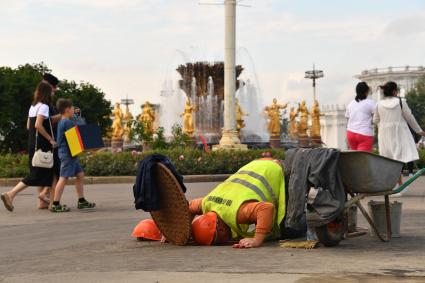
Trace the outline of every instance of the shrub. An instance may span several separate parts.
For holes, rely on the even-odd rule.
[[[262,156],[262,153],[268,150],[253,150],[241,152],[235,151],[232,152],[218,151],[207,154],[200,150],[187,148],[181,149],[176,148],[165,150],[155,150],[147,152],[137,153],[126,152],[115,154],[107,152],[94,154],[86,154],[80,158],[81,163],[85,171],[86,175],[93,176],[112,176],[135,175],[138,162],[148,155],[154,153],[162,154],[170,158],[179,173],[186,175],[211,174],[228,174],[236,172],[239,168],[253,160]],[[281,149],[280,151],[269,150],[272,154],[275,158],[284,159],[284,153]]]
[[[170,146],[171,148],[175,148],[179,147],[181,148],[190,147],[194,146],[194,143],[191,137],[187,134],[183,132],[183,129],[181,125],[177,123],[175,123],[172,127],[171,132],[172,134],[172,138],[170,142]]]
[[[130,152],[115,153],[105,152],[103,153],[95,153],[97,154],[87,153],[81,156],[80,157],[80,161],[86,175],[91,176],[116,176],[135,175],[136,161],[132,156]]]
[[[159,127],[156,131],[152,144],[152,148],[155,150],[156,149],[166,149],[168,146],[165,136],[165,130],[163,127]]]
[[[163,127],[158,127],[153,134],[145,129],[144,123],[138,120],[132,120],[127,123],[127,126],[131,129],[130,134],[130,139],[135,142],[139,144],[144,145],[143,144],[154,149],[164,149],[168,147],[165,136],[165,131]]]
[[[90,153],[86,153],[80,156],[80,161],[87,176],[135,176],[138,162],[148,155],[154,153],[162,154],[169,157],[180,174],[187,175],[210,174],[230,174],[236,172],[239,168],[253,160],[262,157],[263,152],[271,152],[274,158],[280,159],[284,159],[284,152],[281,150],[261,150],[237,151],[230,152],[220,151],[212,152],[208,154],[200,150],[187,148],[176,148],[172,149],[163,149],[140,153],[141,152],[132,152],[112,153],[108,152]],[[28,173],[28,159],[27,155],[17,154],[6,154],[0,156],[0,178],[25,177]],[[419,168],[425,168],[425,149],[419,150],[420,160],[416,162]]]
[[[29,173],[28,156],[29,155],[23,154],[11,154],[10,153],[6,154],[0,155],[0,177],[3,178],[23,177],[25,176]]]
[[[271,152],[274,157],[280,159],[284,159],[284,152],[281,150],[261,150],[237,151],[230,152],[220,151],[212,152],[209,154],[197,149],[185,148],[176,148],[172,149],[162,149],[145,152],[130,152],[112,153],[108,152],[90,153],[86,153],[80,156],[80,161],[87,176],[135,176],[138,162],[148,155],[154,153],[162,154],[169,157],[180,174],[186,175],[209,174],[228,174],[236,172],[239,168],[253,160],[262,157],[262,153],[267,152]],[[27,155],[7,154],[0,157],[0,177],[4,178],[19,177],[25,177],[28,173],[28,159]]]

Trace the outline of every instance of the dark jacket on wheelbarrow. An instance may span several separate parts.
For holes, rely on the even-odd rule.
[[[284,229],[292,231],[305,231],[305,216],[309,227],[316,227],[324,225],[332,221],[342,212],[346,197],[344,189],[337,165],[340,154],[340,150],[334,149],[317,148],[319,149],[291,149],[287,151],[284,163],[285,171],[285,181],[288,195],[287,198],[287,209]],[[305,211],[307,201],[307,210]]]
[[[156,187],[154,181],[156,172],[155,167],[158,162],[166,166],[173,174],[176,178],[185,194],[186,188],[183,182],[183,177],[176,170],[174,166],[170,160],[165,156],[158,154],[153,154],[148,156],[139,162],[137,170],[136,182],[133,187],[135,209],[141,209],[145,211],[154,211],[160,209],[159,194],[160,188]]]

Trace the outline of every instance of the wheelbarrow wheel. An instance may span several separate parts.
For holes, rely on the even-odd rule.
[[[318,227],[315,228],[316,233],[320,243],[327,247],[331,247],[339,245],[340,242],[344,237],[347,227],[347,220],[345,216],[340,216],[331,222],[325,225]]]

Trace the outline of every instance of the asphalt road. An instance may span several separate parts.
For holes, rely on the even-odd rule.
[[[351,239],[342,242],[340,246],[333,248],[322,247],[312,250],[286,249],[278,247],[277,243],[267,243],[264,247],[248,250],[235,250],[228,246],[218,247],[204,247],[192,246],[180,247],[167,244],[139,242],[130,237],[132,229],[142,219],[150,216],[146,213],[134,210],[131,185],[94,185],[86,186],[86,197],[98,204],[94,211],[77,211],[76,206],[75,194],[72,187],[67,187],[64,196],[64,202],[75,209],[70,213],[58,214],[37,210],[35,189],[31,188],[23,193],[16,199],[14,212],[10,213],[0,206],[0,282],[200,282],[349,282],[425,282],[425,202],[423,180],[411,189],[410,197],[399,198],[403,203],[402,228],[402,237],[387,243],[382,243],[368,236]],[[188,184],[188,199],[203,196],[214,187],[214,183]],[[366,227],[363,219],[359,216],[361,226]],[[0,192],[8,190],[0,187]]]

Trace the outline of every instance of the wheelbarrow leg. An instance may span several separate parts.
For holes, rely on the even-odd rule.
[[[391,218],[391,210],[390,206],[389,197],[388,195],[385,195],[385,201],[386,217],[387,235],[387,241],[389,241],[391,239],[392,235]]]
[[[360,202],[360,200],[355,203],[356,205],[360,210],[363,215],[374,231],[377,236],[382,242],[386,242],[386,241],[381,235],[377,229],[373,221],[370,217],[367,212],[363,206]]]

